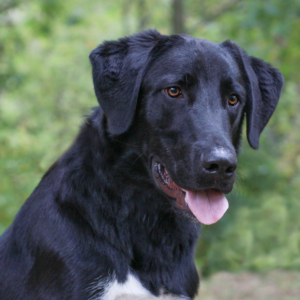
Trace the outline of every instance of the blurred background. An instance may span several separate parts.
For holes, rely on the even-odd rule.
[[[280,69],[285,78],[285,84],[279,106],[261,137],[260,150],[253,151],[244,139],[239,163],[237,184],[230,196],[230,209],[221,221],[211,226],[203,226],[202,236],[197,248],[196,262],[202,278],[201,299],[300,299],[300,96],[300,0],[274,0],[270,1],[242,0],[114,0],[110,1],[104,0],[0,0],[0,234],[9,226],[21,205],[33,190],[46,170],[68,147],[74,138],[83,119],[97,103],[93,90],[88,56],[91,50],[105,40],[111,40],[149,28],[158,29],[162,34],[185,33],[216,42],[221,42],[227,39],[235,41],[251,55],[262,58]]]

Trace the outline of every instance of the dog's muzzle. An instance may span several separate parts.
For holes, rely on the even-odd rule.
[[[200,189],[194,190],[190,190],[182,188],[174,182],[166,168],[162,164],[152,159],[152,173],[154,177],[156,183],[159,188],[166,194],[170,197],[176,200],[176,206],[186,212],[192,215],[199,221],[204,224],[209,225],[217,222],[225,213],[229,206],[228,202],[223,193],[219,190],[212,188]]]

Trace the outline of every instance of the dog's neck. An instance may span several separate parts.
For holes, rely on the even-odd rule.
[[[139,274],[140,279],[152,293],[157,293],[164,286],[173,291],[182,294],[184,285],[176,286],[177,277],[190,279],[191,272],[195,278],[195,267],[191,259],[194,249],[199,230],[199,224],[192,223],[176,213],[169,200],[156,188],[143,162],[133,150],[127,145],[115,141],[110,137],[105,128],[105,119],[99,108],[88,119],[70,150],[53,166],[45,176],[43,180],[50,176],[56,176],[56,182],[57,193],[56,202],[63,214],[67,215],[75,224],[80,222],[80,227],[86,229],[80,233],[89,238],[110,244],[106,247],[111,249],[111,253],[107,254],[113,266],[113,271],[120,282],[125,281],[130,269]],[[114,255],[118,255],[118,265],[113,265]],[[192,285],[196,286],[198,282],[194,280]],[[120,156],[122,156],[122,165],[120,165]],[[85,194],[78,195],[79,191]],[[119,265],[122,260],[124,265]]]

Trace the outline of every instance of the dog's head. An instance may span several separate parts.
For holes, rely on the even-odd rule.
[[[234,183],[238,152],[244,115],[247,119],[247,137],[251,147],[257,149],[260,135],[271,116],[278,102],[283,82],[282,75],[268,64],[259,59],[249,56],[235,44],[229,41],[218,44],[184,35],[164,36],[155,31],[148,31],[114,42],[107,42],[95,49],[90,56],[93,68],[93,76],[96,95],[107,119],[108,131],[113,136],[132,136],[140,146],[141,152],[149,164],[149,170],[159,189],[168,196],[176,200],[176,207],[193,215],[202,223],[210,224],[219,220],[228,208],[228,203],[223,194],[231,191]]]

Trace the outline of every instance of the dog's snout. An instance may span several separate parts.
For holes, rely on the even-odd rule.
[[[236,170],[237,164],[237,159],[235,154],[228,150],[223,148],[217,148],[210,152],[202,155],[202,166],[204,170],[207,174],[221,176],[225,177],[224,176],[228,177],[233,175],[235,170]]]

